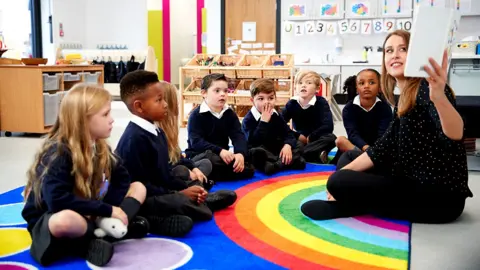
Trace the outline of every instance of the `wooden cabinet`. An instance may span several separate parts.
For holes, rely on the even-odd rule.
[[[53,123],[56,116],[61,99],[64,93],[74,85],[81,82],[95,83],[100,85],[104,84],[103,65],[97,65],[73,66],[69,65],[61,66],[35,66],[13,65],[0,65],[0,130],[5,131],[7,136],[13,132],[37,133],[42,134],[47,132]]]

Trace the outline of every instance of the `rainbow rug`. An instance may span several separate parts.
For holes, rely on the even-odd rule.
[[[408,269],[410,249],[409,241],[411,225],[405,222],[381,219],[371,216],[363,216],[325,221],[313,221],[302,215],[299,208],[305,201],[326,197],[325,188],[326,180],[334,167],[308,164],[305,171],[289,171],[270,177],[257,173],[252,180],[230,183],[219,183],[214,189],[235,189],[238,194],[238,201],[233,207],[216,213],[214,220],[196,224],[191,233],[184,238],[172,239],[152,236],[139,240],[129,240],[117,243],[115,247],[115,254],[110,264],[102,269],[275,269]],[[45,269],[33,261],[29,254],[30,238],[20,213],[23,206],[21,193],[22,187],[0,195],[0,269],[4,270]],[[71,259],[53,265],[47,269],[101,269],[92,266],[80,259]]]

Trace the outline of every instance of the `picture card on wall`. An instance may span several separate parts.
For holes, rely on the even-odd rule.
[[[326,29],[327,35],[337,35],[337,23],[335,22],[327,22],[326,25]]]
[[[293,32],[294,23],[290,21],[284,21],[284,30],[286,33],[290,33]]]
[[[239,51],[240,54],[250,54],[250,51],[241,49]]]
[[[305,22],[305,32],[310,35],[316,34],[315,26],[315,22],[313,21],[309,21]]]
[[[349,21],[347,20],[340,20],[342,21],[338,21],[338,30],[340,34],[347,34],[349,31]]]
[[[304,35],[305,30],[304,23],[302,22],[297,22],[299,23],[294,23],[294,32],[296,36],[300,36]]]
[[[412,20],[410,19],[398,19],[396,22],[396,29],[408,31],[411,31],[412,25]]]
[[[372,32],[372,20],[362,20],[361,23],[361,34],[366,35],[370,35]]]
[[[384,23],[383,19],[376,19],[374,20],[373,21],[372,28],[375,34],[376,33],[382,33],[384,32],[383,28],[384,30]]]
[[[413,8],[412,4],[412,0],[379,0],[382,7],[381,8],[382,12],[382,16],[387,17],[408,17],[412,16],[412,12]]]
[[[462,14],[469,13],[471,12],[471,8],[472,0],[456,0],[454,8],[458,11],[462,13]]]
[[[244,49],[248,49],[252,48],[252,44],[246,43],[245,44],[241,44],[241,48]]]
[[[359,20],[350,20],[349,23],[349,33],[354,34],[359,34],[361,29],[361,21]]]
[[[353,1],[348,8],[349,17],[368,17],[372,15],[372,8],[369,1]]]
[[[253,43],[252,46],[252,48],[256,49],[261,48],[262,48],[262,43]]]
[[[455,39],[455,34],[458,29],[460,19],[460,15],[455,9],[447,8],[420,6],[412,27],[411,36],[408,53],[405,65],[405,76],[412,77],[429,77],[424,68],[425,64],[431,67],[429,63],[429,58],[433,58],[439,65],[442,65],[443,54],[445,49],[449,48]],[[442,17],[442,21],[437,19]],[[433,25],[432,21],[437,21]],[[451,55],[448,49],[448,54]]]
[[[389,32],[394,32],[396,29],[396,20],[394,19],[385,19],[384,22],[384,32],[391,33]]]
[[[321,4],[320,11],[320,16],[328,18],[328,17],[333,18],[339,17],[340,13],[340,5],[339,1],[331,1],[333,2],[323,3]]]
[[[291,4],[289,8],[289,16],[292,17],[305,17],[306,15],[306,5],[304,4]]]
[[[447,0],[414,0],[414,4],[415,8],[417,8],[421,6],[440,7],[447,7]],[[457,1],[459,0],[455,0],[453,1]]]
[[[242,39],[243,41],[252,42],[256,41],[256,22],[243,22],[242,27]]]
[[[316,33],[321,34],[325,34],[327,30],[327,22],[323,21],[316,21]]]

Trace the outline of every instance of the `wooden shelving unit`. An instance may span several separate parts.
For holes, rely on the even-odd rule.
[[[0,65],[0,130],[5,132],[6,136],[10,136],[12,132],[21,132],[42,134],[47,133],[53,124],[51,120],[56,118],[55,111],[58,115],[58,108],[64,93],[71,88],[74,84],[88,80],[88,82],[103,85],[104,81],[104,69],[103,65],[67,65],[45,66],[4,65]],[[55,75],[58,79],[58,88],[55,81],[50,81],[44,79],[44,74],[48,74],[52,80]],[[64,81],[65,74],[73,74],[70,77],[71,81]],[[54,102],[44,102],[51,97],[55,97]],[[50,83],[53,83],[54,87],[49,87]],[[96,77],[96,82],[91,80]]]
[[[203,99],[200,92],[200,83],[202,78],[207,75],[213,73],[219,73],[224,74],[229,80],[229,87],[232,92],[228,94],[228,98],[227,103],[232,106],[239,116],[247,111],[245,108],[251,107],[249,87],[254,80],[260,78],[269,78],[275,80],[277,93],[277,106],[285,105],[292,96],[294,92],[294,57],[290,54],[262,55],[229,55],[197,54],[187,64],[179,69],[180,115],[180,119],[183,127],[186,127],[188,116],[184,115],[184,106],[187,102],[193,104],[193,108],[201,104]],[[221,61],[225,66],[219,65]],[[282,61],[284,65],[279,65]]]

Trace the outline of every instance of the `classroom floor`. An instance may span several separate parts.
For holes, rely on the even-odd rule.
[[[429,225],[413,224],[412,243],[411,269],[480,269],[480,236],[478,232],[480,228],[480,173],[471,172],[469,180],[470,188],[474,194],[473,198],[468,199],[464,213],[456,223],[444,225]],[[41,140],[38,136],[30,136],[22,134],[15,134],[11,138],[0,137],[0,193],[2,193],[25,184],[26,180],[26,172],[32,161],[35,153],[40,146]],[[115,147],[124,129],[129,121],[130,114],[122,102],[114,102],[112,106],[112,113],[115,120],[114,126],[110,140],[112,147]],[[336,122],[334,132],[338,135],[345,135],[345,131],[341,122]],[[181,128],[180,139],[182,149],[186,149],[186,130]],[[405,199],[408,199],[408,194],[405,194]]]

